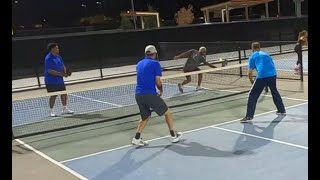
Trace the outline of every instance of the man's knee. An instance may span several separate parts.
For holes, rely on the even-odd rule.
[[[171,113],[169,109],[167,109],[164,114],[166,116],[171,115]]]
[[[187,82],[191,82],[191,76],[187,76],[186,79]]]
[[[149,116],[142,117],[141,120],[142,121],[147,121],[151,118],[150,114]]]

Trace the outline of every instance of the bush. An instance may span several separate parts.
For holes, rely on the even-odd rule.
[[[187,9],[184,7],[183,7],[176,13],[175,14],[175,19],[177,24],[179,25],[183,25],[192,24],[194,19],[194,13],[192,12],[193,10],[193,6],[189,4]]]

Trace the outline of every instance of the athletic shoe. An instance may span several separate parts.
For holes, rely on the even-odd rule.
[[[300,74],[301,68],[300,64],[299,64],[295,66],[294,71],[295,69],[295,74]]]
[[[178,88],[181,94],[182,92],[183,94],[183,91],[181,83],[178,83]]]
[[[252,119],[254,118],[249,117],[245,117],[239,121],[241,122],[239,123],[243,123],[252,122]]]
[[[57,116],[54,112],[50,112],[50,117],[56,117]]]
[[[74,111],[72,111],[68,109],[64,109],[61,113],[62,114],[74,114]]]
[[[196,88],[197,92],[198,90],[202,90],[203,88],[201,86],[197,86]]]
[[[228,61],[225,59],[224,59],[221,65],[223,67],[227,66],[228,65]]]
[[[285,116],[286,114],[286,112],[281,112],[277,111],[276,114],[278,115]]]
[[[133,138],[131,143],[134,145],[143,146],[147,145],[148,143],[141,138],[139,139]]]
[[[175,136],[171,136],[172,140],[172,143],[176,143],[179,142],[182,135],[182,133],[180,132],[175,132]]]

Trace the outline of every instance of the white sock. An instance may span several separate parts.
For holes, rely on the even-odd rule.
[[[63,110],[66,110],[67,108],[67,106],[63,106]]]

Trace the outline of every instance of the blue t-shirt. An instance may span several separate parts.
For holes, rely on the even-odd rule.
[[[250,69],[256,69],[257,73],[257,79],[262,78],[270,77],[272,76],[276,76],[277,74],[275,66],[273,61],[271,57],[266,53],[262,51],[255,51],[249,58],[249,65],[248,65]]]
[[[161,66],[159,62],[149,57],[145,57],[145,58],[139,61],[136,67],[137,75],[136,95],[141,94],[157,94],[156,87],[156,76],[162,76],[162,71]]]
[[[45,84],[54,85],[59,85],[64,84],[64,80],[63,77],[53,75],[48,73],[48,70],[51,69],[59,72],[63,72],[64,70],[64,64],[62,59],[60,55],[56,55],[56,56],[49,52],[46,56],[45,59],[45,67],[44,76]]]

